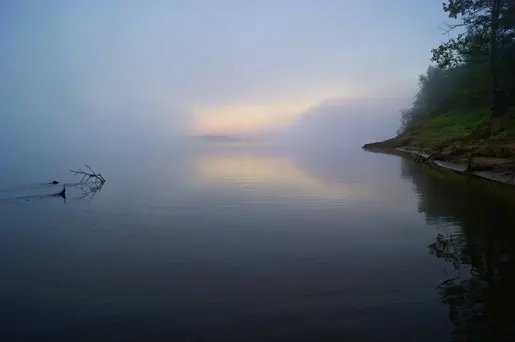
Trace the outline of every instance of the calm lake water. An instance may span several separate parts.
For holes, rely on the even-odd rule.
[[[512,188],[415,164],[399,156],[332,147],[297,149],[275,146],[224,144],[201,146],[180,152],[134,158],[124,155],[94,162],[108,181],[100,188],[68,185],[67,199],[46,196],[62,189],[42,183],[56,179],[70,183],[80,180],[66,171],[77,166],[67,159],[40,164],[41,168],[8,165],[0,188],[0,341],[461,341],[515,341],[515,199]]]

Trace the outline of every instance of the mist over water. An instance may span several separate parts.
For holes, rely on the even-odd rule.
[[[45,1],[3,1],[0,9],[0,341],[483,341],[512,341],[514,328],[514,227],[513,189],[415,164],[402,156],[364,152],[361,145],[394,136],[399,125],[399,109],[410,105],[418,73],[425,70],[431,47],[442,41],[438,25],[443,11],[429,2],[257,1]],[[85,163],[104,176],[107,182],[83,181],[69,169],[85,168]]]
[[[74,133],[60,139],[39,141],[33,148],[20,144],[8,151],[0,179],[0,258],[9,261],[0,266],[1,340],[75,340],[135,341],[139,340],[230,341],[308,341],[324,339],[454,341],[456,337],[486,336],[503,323],[508,337],[513,312],[488,305],[513,288],[508,274],[513,260],[510,228],[514,224],[511,189],[498,189],[480,181],[439,173],[398,156],[364,152],[359,146],[375,137],[388,137],[396,127],[395,103],[359,104],[331,100],[300,113],[297,121],[254,136],[231,135],[221,139],[192,134],[181,124],[167,126],[156,108],[133,102],[114,108],[111,114],[130,117],[131,121],[104,121],[89,134],[83,127],[59,126]],[[83,183],[69,171],[87,163],[107,179],[106,184]],[[488,261],[504,274],[494,282],[483,269]],[[470,300],[488,306],[488,315],[460,304]],[[457,294],[456,289],[481,283],[483,296],[473,291]],[[497,222],[498,230],[488,236],[489,222]],[[54,195],[67,185],[66,199]],[[366,124],[371,120],[384,123],[371,129]],[[482,206],[475,193],[492,205]],[[493,255],[484,254],[491,249],[503,252]],[[460,316],[448,316],[457,310]],[[47,184],[56,179],[60,184]]]
[[[514,194],[508,189],[491,189],[488,183],[445,175],[397,156],[363,152],[355,146],[320,144],[289,145],[285,143],[258,141],[209,142],[186,138],[181,144],[152,153],[141,149],[115,156],[114,149],[101,150],[91,165],[108,179],[100,189],[72,185],[78,180],[67,171],[69,160],[56,158],[37,169],[20,170],[10,176],[17,181],[1,187],[0,196],[1,258],[8,261],[0,268],[3,278],[0,288],[1,314],[0,333],[3,340],[131,340],[282,340],[309,341],[327,336],[335,340],[349,338],[372,342],[383,338],[452,341],[454,336],[469,337],[469,328],[482,336],[489,333],[490,320],[475,310],[459,307],[463,317],[477,316],[476,320],[449,319],[449,312],[456,310],[453,289],[481,277],[485,247],[505,251],[490,257],[495,266],[514,261],[508,246],[514,235],[510,233],[513,209],[503,198]],[[511,277],[503,277],[498,283],[484,282],[486,298],[464,298],[457,302],[475,300],[487,303],[498,300],[495,288],[509,289]],[[60,186],[43,183],[54,178],[69,184],[66,200],[48,195],[60,190]],[[482,234],[490,217],[503,224],[488,238]],[[477,218],[479,203],[471,193],[479,193],[490,203],[506,204],[481,207],[482,219]],[[512,311],[492,309],[498,324],[509,321]],[[454,247],[441,254],[449,239]],[[69,155],[79,164],[83,155]],[[448,188],[453,193],[453,202],[448,203]]]
[[[36,126],[31,120],[20,120],[8,129],[5,125],[3,138],[6,148],[3,154],[5,162],[0,180],[7,183],[41,181],[68,176],[67,170],[88,163],[115,175],[125,171],[109,169],[112,164],[128,169],[143,163],[151,164],[160,159],[172,159],[178,163],[185,162],[200,150],[223,146],[230,147],[237,143],[223,144],[202,139],[202,135],[196,134],[191,130],[188,122],[191,112],[177,108],[163,109],[151,102],[126,99],[121,103],[88,111],[84,104],[71,102],[56,110],[64,118],[69,116],[74,118],[40,126],[42,131],[31,131]],[[239,144],[258,144],[279,145],[290,150],[310,149],[316,154],[315,150],[320,148],[337,153],[335,149],[358,147],[369,141],[393,135],[398,122],[397,109],[399,101],[381,106],[381,98],[372,103],[356,100],[341,100],[341,102],[322,103],[298,114],[296,121],[286,124],[271,124],[258,132],[249,134],[232,133],[219,135],[223,137],[245,138]],[[46,116],[54,108],[42,106],[37,111],[38,115]],[[32,114],[20,112],[20,116]],[[379,125],[369,125],[374,121]]]

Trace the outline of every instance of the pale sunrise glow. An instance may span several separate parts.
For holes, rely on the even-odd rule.
[[[287,123],[293,121],[298,114],[307,108],[311,104],[299,102],[300,103],[282,104],[265,104],[214,108],[199,110],[195,122],[194,131],[201,133],[213,133],[232,134],[237,133],[241,134],[248,133],[253,133],[261,129],[277,124]]]
[[[374,193],[363,184],[351,183],[343,183],[333,184],[313,176],[288,159],[277,157],[266,157],[236,154],[219,156],[213,155],[208,155],[198,158],[196,165],[196,179],[198,183],[216,184],[221,181],[228,180],[245,183],[249,180],[253,180],[263,184],[273,185],[275,187],[286,187],[293,191],[301,193],[306,196],[313,196],[330,199],[363,200],[374,197]]]
[[[325,99],[338,96],[337,94],[341,94],[341,90],[336,90],[320,92],[309,95],[299,96],[289,101],[256,101],[251,104],[239,104],[223,106],[205,107],[200,107],[195,110],[195,118],[193,126],[193,131],[202,134],[251,134],[278,125],[291,123],[301,114],[310,108],[318,104]]]

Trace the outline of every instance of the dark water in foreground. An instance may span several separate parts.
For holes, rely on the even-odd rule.
[[[511,188],[417,165],[399,157],[353,150],[330,149],[295,151],[271,147],[228,146],[200,149],[167,157],[149,157],[136,163],[122,158],[99,165],[108,182],[99,190],[69,186],[66,204],[60,197],[44,197],[61,189],[34,182],[40,174],[28,171],[11,172],[0,193],[0,217],[0,341],[514,341],[515,331],[515,198]],[[57,176],[73,181],[77,179],[65,172]],[[52,165],[66,171],[71,165]]]

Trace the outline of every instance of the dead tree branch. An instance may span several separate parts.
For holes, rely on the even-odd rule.
[[[424,163],[431,162],[432,162],[434,157],[441,153],[442,151],[443,150],[439,150],[437,151],[436,151],[431,154],[421,161]]]
[[[445,26],[445,28],[441,28],[443,32],[443,34],[445,34],[449,35],[451,31],[455,30],[456,28],[468,26],[467,25],[466,23],[452,24],[450,24],[446,23]]]
[[[92,178],[104,183],[105,181],[104,177],[99,173],[95,173],[88,165],[84,165],[90,170],[90,172],[86,172],[81,169],[75,170],[69,170],[72,172],[76,175],[82,175],[81,183],[85,181],[86,182],[90,180]]]
[[[426,155],[421,151],[423,150],[418,151],[415,157],[415,162],[418,163],[428,163],[433,162],[434,157],[438,156],[444,149],[445,148],[440,148],[435,151],[434,151],[430,154]]]

